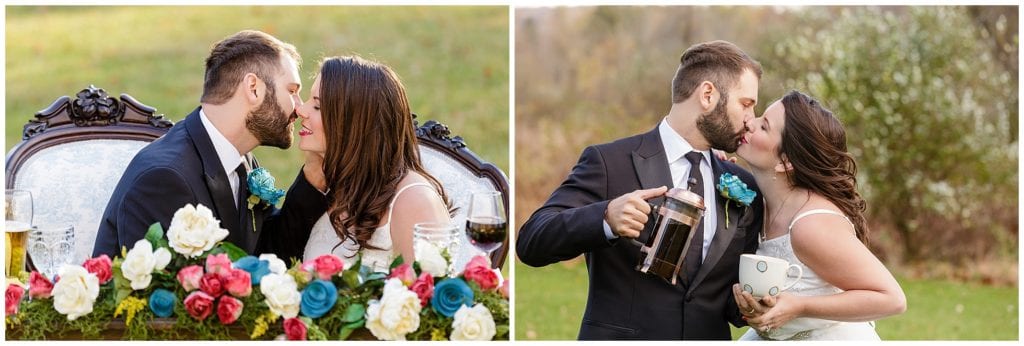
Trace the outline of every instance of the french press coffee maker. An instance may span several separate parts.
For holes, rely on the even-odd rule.
[[[695,228],[699,223],[704,214],[705,208],[703,198],[695,193],[687,189],[676,187],[667,191],[662,205],[652,205],[651,215],[656,217],[654,227],[644,243],[634,240],[632,241],[640,246],[641,258],[636,268],[640,272],[654,274],[675,286],[684,267],[684,258],[690,246],[703,246],[699,244],[691,244]],[[697,182],[694,178],[687,183],[692,186]]]

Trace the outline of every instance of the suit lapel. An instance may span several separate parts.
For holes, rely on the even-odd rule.
[[[645,134],[642,138],[641,144],[631,153],[635,172],[639,180],[642,189],[649,189],[664,186],[672,188],[673,184],[663,145],[661,141],[659,132],[657,126],[655,129]],[[645,243],[650,235],[653,222],[653,217],[637,239],[640,243]],[[649,201],[657,206],[663,201],[664,197],[659,197]]]
[[[199,117],[199,107],[184,120],[190,137],[202,162],[204,179],[214,204],[214,208],[223,228],[229,231],[229,240],[235,238],[230,235],[239,230],[238,213],[233,202],[233,194],[225,172],[210,138]]]
[[[713,189],[715,195],[717,219],[717,228],[704,260],[692,284],[688,286],[691,291],[698,286],[714,267],[721,258],[735,236],[738,220],[742,213],[740,212],[733,212],[729,213],[728,227],[725,227],[726,223],[726,205],[727,200],[718,193],[716,188]],[[713,172],[713,186],[717,185],[717,181],[722,174],[726,173],[722,164],[714,155],[711,155],[711,164]],[[730,207],[737,202],[729,202]]]

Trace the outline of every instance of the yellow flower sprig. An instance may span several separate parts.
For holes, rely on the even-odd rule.
[[[147,307],[147,300],[143,298],[139,298],[131,296],[128,296],[117,306],[113,316],[116,317],[120,316],[122,313],[126,313],[126,326],[130,326],[134,318],[139,311],[141,311]]]
[[[269,327],[269,324],[274,322],[278,319],[278,315],[272,311],[268,310],[264,315],[259,316],[256,320],[256,324],[250,337],[251,339],[255,339],[265,334]]]

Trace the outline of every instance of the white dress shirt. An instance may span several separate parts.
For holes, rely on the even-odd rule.
[[[666,119],[663,119],[658,128],[664,148],[672,179],[675,187],[686,188],[686,181],[688,180],[691,164],[684,156],[695,149],[685,139],[669,126]],[[717,202],[714,188],[715,182],[710,162],[710,151],[702,151],[703,158],[700,163],[700,171],[702,177],[706,210],[703,219],[703,229],[704,235],[702,247],[702,262],[716,233],[717,219]],[[606,237],[612,239],[619,237],[611,229],[606,220],[603,224]]]
[[[237,149],[213,124],[204,113],[201,108],[199,114],[203,125],[209,136],[218,156],[220,162],[228,178],[233,195],[233,198],[236,208],[238,208],[238,193],[240,178],[235,170],[239,164],[244,163],[244,157],[239,153]]]

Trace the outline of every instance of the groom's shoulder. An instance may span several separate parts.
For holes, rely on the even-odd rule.
[[[634,151],[643,141],[645,136],[649,135],[649,133],[638,134],[613,140],[612,141],[598,144],[591,146],[602,152],[615,151]]]
[[[138,171],[143,171],[150,168],[161,167],[173,169],[182,169],[193,165],[199,161],[198,155],[186,131],[177,124],[163,136],[143,147],[132,160],[129,166],[129,170],[133,168]]]

